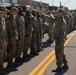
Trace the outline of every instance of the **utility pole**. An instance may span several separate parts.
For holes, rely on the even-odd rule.
[[[62,7],[61,2],[60,0],[60,9]]]
[[[54,10],[54,0],[52,0],[52,10]]]

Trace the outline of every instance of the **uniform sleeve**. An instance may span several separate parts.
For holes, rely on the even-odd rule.
[[[6,22],[6,26],[8,38],[12,36],[11,25],[11,23],[7,17]]]
[[[1,43],[2,39],[1,41],[2,37],[2,24],[0,20],[0,45]]]
[[[33,30],[37,31],[37,19],[33,17],[32,20],[32,22]]]

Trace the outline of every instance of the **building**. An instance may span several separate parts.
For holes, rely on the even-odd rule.
[[[29,5],[35,7],[44,8],[48,9],[49,8],[49,4],[41,2],[30,0],[1,0],[4,2],[9,3],[20,4],[22,6]]]
[[[59,8],[56,6],[49,6],[49,10],[52,10],[50,11],[55,10],[55,11]]]

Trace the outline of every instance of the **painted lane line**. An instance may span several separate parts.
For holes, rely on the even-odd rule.
[[[38,71],[40,67],[44,65],[46,62],[55,52],[53,49],[52,51],[40,64],[28,75],[33,75]],[[73,34],[70,34],[66,37],[68,38]]]
[[[45,65],[40,71],[40,73],[39,71],[37,75],[43,75],[43,74],[48,67],[50,65],[52,65],[50,64],[54,61],[55,57],[55,54]],[[67,44],[73,36],[73,34],[72,34],[65,43],[64,46],[68,45]]]

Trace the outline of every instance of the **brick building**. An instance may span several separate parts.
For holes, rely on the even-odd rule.
[[[41,8],[49,8],[49,4],[41,2],[41,3],[37,1],[29,0],[3,0],[3,2],[12,3],[19,4],[23,6],[28,5]]]

